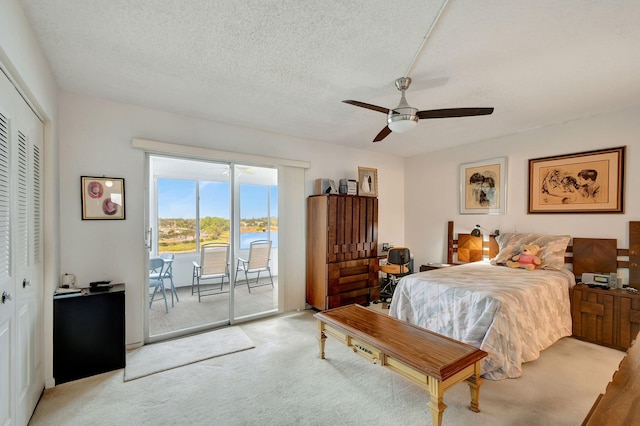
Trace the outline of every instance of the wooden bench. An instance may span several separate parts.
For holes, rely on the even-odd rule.
[[[325,343],[328,333],[352,348],[357,353],[396,372],[427,390],[430,395],[430,400],[427,404],[432,413],[434,425],[441,425],[443,413],[447,406],[443,402],[444,392],[453,385],[465,381],[469,383],[471,398],[470,409],[475,412],[479,412],[479,389],[483,381],[481,377],[481,360],[488,354],[477,348],[374,311],[359,305],[355,304],[315,313],[318,322],[320,357],[325,359]]]

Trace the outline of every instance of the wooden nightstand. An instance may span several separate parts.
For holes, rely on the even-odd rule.
[[[580,284],[573,287],[571,291],[571,311],[573,327],[573,336],[579,339],[621,350],[627,350],[631,345],[632,341],[640,331],[640,294],[618,289],[611,289],[591,288],[586,285]]]
[[[429,264],[424,264],[420,266],[420,272],[428,271],[437,269],[446,268],[454,266],[456,266],[455,264],[437,263],[427,263]]]

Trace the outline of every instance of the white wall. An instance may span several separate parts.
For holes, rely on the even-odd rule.
[[[0,67],[9,74],[44,121],[44,203],[43,207],[44,259],[44,281],[43,285],[44,303],[44,330],[43,334],[45,351],[44,358],[44,372],[48,385],[52,384],[53,365],[52,360],[52,326],[53,308],[51,295],[58,284],[59,271],[59,227],[58,172],[57,107],[57,85],[33,32],[28,24],[18,0],[0,0]]]
[[[313,192],[315,178],[357,178],[357,166],[378,168],[379,183],[379,240],[403,243],[404,221],[402,210],[404,203],[404,160],[370,152],[340,148],[322,143],[292,138],[168,113],[69,93],[61,91],[59,104],[60,132],[61,271],[75,273],[79,286],[87,286],[90,281],[108,279],[127,284],[126,312],[127,318],[127,344],[135,344],[143,341],[144,290],[143,285],[146,270],[144,260],[144,152],[131,147],[131,138],[137,138],[273,157],[310,161],[311,165],[305,176],[307,196]],[[80,179],[82,175],[125,178],[126,221],[81,221]],[[303,296],[305,283],[301,281],[295,294]]]
[[[617,238],[621,247],[627,247],[627,221],[640,219],[640,200],[636,195],[635,185],[639,182],[640,146],[637,136],[640,132],[639,108],[609,114],[486,141],[406,160],[401,159],[369,152],[340,148],[321,143],[280,136],[62,92],[58,105],[56,84],[17,0],[0,0],[0,65],[16,79],[45,120],[45,295],[50,295],[58,283],[61,272],[75,272],[81,284],[102,275],[134,286],[141,285],[144,273],[142,244],[143,238],[143,152],[131,148],[131,138],[137,137],[216,149],[311,161],[312,167],[306,172],[306,192],[311,195],[315,178],[355,178],[358,166],[378,168],[379,182],[379,241],[410,246],[417,265],[430,261],[443,261],[446,256],[446,221],[455,220],[457,230],[470,230],[477,223],[490,230],[565,233],[585,237]],[[627,145],[625,214],[571,215],[527,215],[527,159],[618,146]],[[508,214],[497,216],[458,214],[459,164],[498,156],[508,156]],[[102,222],[82,221],[80,209],[80,175],[105,175],[126,178],[127,220]],[[142,342],[142,290],[127,297],[127,343]],[[45,303],[46,377],[52,377],[52,303]],[[59,113],[60,127],[56,128]]]
[[[579,237],[617,238],[619,247],[628,248],[628,221],[640,219],[640,202],[637,186],[640,182],[640,139],[640,106],[626,110],[583,119],[459,147],[407,160],[406,165],[405,222],[406,226],[405,241],[412,250],[417,265],[429,262],[441,262],[446,260],[446,247],[447,221],[454,220],[456,232],[470,232],[477,223],[491,231],[498,229],[502,232],[535,232],[551,234],[568,234]],[[528,194],[528,159],[623,146],[627,145],[624,196],[625,214],[527,214]],[[507,210],[506,215],[459,215],[459,164],[503,156],[508,157]]]

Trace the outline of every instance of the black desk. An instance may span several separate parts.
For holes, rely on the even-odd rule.
[[[125,336],[125,284],[115,284],[106,291],[80,293],[54,295],[53,373],[56,385],[70,381],[126,367]]]

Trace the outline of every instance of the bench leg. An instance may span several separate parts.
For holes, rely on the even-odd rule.
[[[479,405],[479,391],[480,387],[483,382],[480,374],[481,370],[480,362],[476,362],[474,369],[474,374],[466,380],[469,385],[470,391],[471,402],[470,403],[470,409],[475,412],[480,412]]]
[[[318,330],[319,334],[318,339],[320,353],[320,357],[321,359],[325,359],[325,351],[324,353],[325,346],[325,342],[327,338],[327,337],[324,331],[325,327],[325,325],[322,321],[318,320]]]
[[[428,408],[431,410],[432,414],[433,426],[441,426],[442,422],[443,413],[447,406],[447,405],[443,403],[443,399],[444,391],[441,383],[437,380],[429,378],[429,386],[430,400],[427,404]]]

